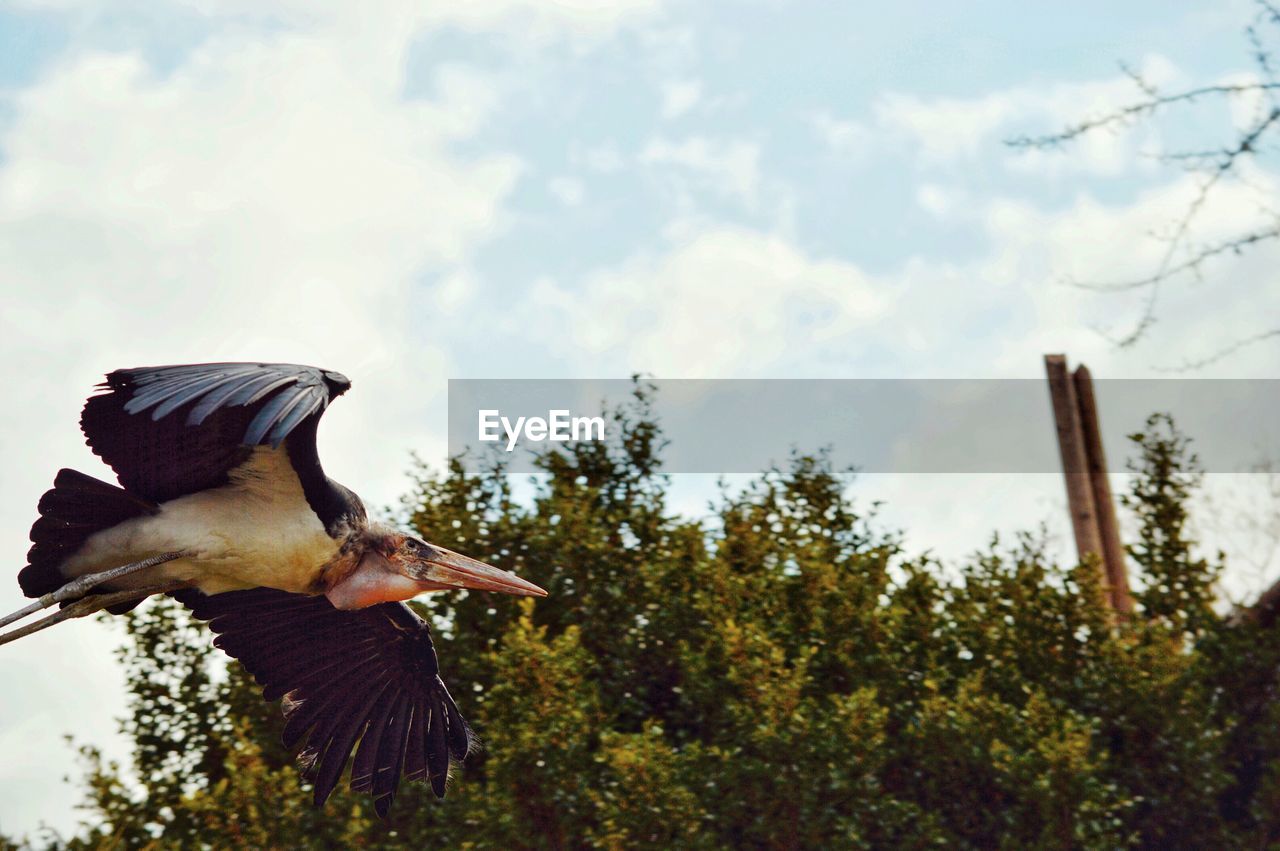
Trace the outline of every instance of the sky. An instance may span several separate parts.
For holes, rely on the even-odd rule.
[[[1248,74],[1248,1],[1025,4],[1006,1],[836,4],[814,0],[496,0],[329,2],[293,0],[0,0],[0,361],[6,365],[0,444],[0,552],[18,571],[36,501],[62,465],[110,478],[75,428],[82,400],[106,370],[129,365],[220,360],[281,360],[341,369],[356,388],[327,414],[320,441],[327,471],[377,504],[392,504],[405,485],[410,450],[437,464],[444,454],[447,378],[615,378],[641,371],[662,378],[1040,377],[1043,353],[1066,352],[1104,378],[1153,376],[1269,328],[1280,310],[1276,247],[1266,246],[1162,291],[1157,322],[1139,345],[1119,349],[1109,340],[1137,322],[1142,298],[1083,292],[1063,279],[1111,281],[1148,271],[1161,255],[1160,233],[1192,195],[1194,180],[1156,157],[1188,140],[1221,145],[1250,103],[1091,138],[1064,151],[1020,153],[1002,144],[1133,100],[1121,60],[1164,88]],[[0,832],[75,828],[75,761],[65,733],[127,759],[113,719],[124,713],[124,687],[110,655],[118,635],[102,624],[74,622],[0,652]],[[886,517],[910,529],[910,545],[950,556],[981,545],[992,530],[1066,525],[1057,477],[867,476],[854,486],[860,496],[887,500]],[[1205,213],[1204,240],[1250,223],[1277,177],[1259,161]],[[1253,345],[1196,373],[1198,377],[1277,378],[1277,342]],[[1219,495],[1267,507],[1257,479],[1227,478]],[[698,510],[706,483],[676,481],[677,507]],[[1246,556],[1237,586],[1258,585],[1267,564]],[[1213,541],[1230,549],[1242,531],[1220,522]],[[0,610],[21,604],[16,585],[0,586]]]

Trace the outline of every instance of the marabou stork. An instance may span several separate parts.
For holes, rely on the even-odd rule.
[[[282,699],[285,747],[298,747],[302,774],[312,782],[317,807],[329,797],[353,752],[350,788],[372,794],[378,814],[386,816],[402,775],[411,780],[428,779],[436,795],[443,797],[451,758],[461,762],[473,744],[473,736],[441,679],[428,625],[403,602],[423,592],[462,588],[541,597],[547,593],[530,582],[371,520],[356,494],[325,476],[316,451],[316,426],[329,403],[351,386],[341,373],[289,364],[219,363],[126,369],[112,372],[83,408],[81,424],[88,446],[117,473],[122,488],[65,468],[41,499],[26,567],[18,574],[22,592],[38,601],[0,620],[0,627],[58,603],[62,611],[0,636],[0,644],[63,620],[101,610],[125,612],[151,594],[170,593],[217,634],[214,644],[241,662],[262,687],[264,700]]]

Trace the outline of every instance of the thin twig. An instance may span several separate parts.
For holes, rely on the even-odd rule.
[[[1127,280],[1103,283],[1066,279],[1066,283],[1081,289],[1099,292],[1146,291],[1137,322],[1123,335],[1108,338],[1118,347],[1129,347],[1143,339],[1155,321],[1162,288],[1167,281],[1189,273],[1199,279],[1207,262],[1280,237],[1280,221],[1272,214],[1273,223],[1206,245],[1196,246],[1191,237],[1207,205],[1228,176],[1251,187],[1241,168],[1241,160],[1277,149],[1273,140],[1280,120],[1280,72],[1262,33],[1262,25],[1280,27],[1280,6],[1268,0],[1256,0],[1257,12],[1245,31],[1258,79],[1198,86],[1167,94],[1162,92],[1139,72],[1122,63],[1121,69],[1142,95],[1142,99],[1102,115],[1081,121],[1054,134],[1009,138],[1005,144],[1015,148],[1056,148],[1093,132],[1150,118],[1170,107],[1195,103],[1205,99],[1228,100],[1246,95],[1260,95],[1259,110],[1231,144],[1218,148],[1199,148],[1155,154],[1154,158],[1165,163],[1177,163],[1203,176],[1180,216],[1172,222],[1168,233],[1155,237],[1166,244],[1151,274]],[[1178,370],[1206,365],[1273,335],[1268,332],[1230,345],[1201,360],[1188,362]]]
[[[1152,113],[1164,107],[1183,102],[1191,102],[1210,95],[1228,96],[1254,92],[1269,92],[1280,88],[1280,82],[1219,84],[1205,86],[1128,105],[1105,115],[1083,121],[1057,133],[1040,136],[1020,136],[1005,140],[1006,145],[1016,148],[1047,148],[1056,147],[1093,131],[1116,124],[1123,124],[1143,115]]]
[[[1280,338],[1280,328],[1274,328],[1237,341],[1219,349],[1209,355],[1197,360],[1186,360],[1180,367],[1166,368],[1157,368],[1158,371],[1167,372],[1184,372],[1197,370],[1217,362],[1240,350],[1271,339]]]

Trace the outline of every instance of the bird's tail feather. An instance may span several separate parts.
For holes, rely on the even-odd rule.
[[[43,495],[38,504],[39,517],[31,527],[30,538],[33,543],[27,555],[28,565],[19,572],[19,583],[24,594],[29,597],[37,597],[56,590],[71,578],[64,575],[61,567],[93,534],[129,519],[159,511],[154,503],[136,496],[119,487],[70,469],[61,469],[55,478],[54,487]],[[124,604],[126,611],[137,603]]]

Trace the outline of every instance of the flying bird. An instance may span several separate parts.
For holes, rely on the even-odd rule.
[[[541,597],[547,592],[526,580],[372,520],[358,495],[324,475],[316,447],[317,426],[329,403],[349,389],[351,381],[338,372],[291,364],[215,363],[122,369],[110,373],[82,410],[81,425],[88,446],[116,472],[120,487],[65,468],[40,500],[26,567],[18,575],[21,590],[37,601],[0,620],[0,627],[57,604],[62,610],[0,636],[2,644],[64,620],[104,609],[121,614],[153,594],[171,594],[217,634],[213,644],[243,664],[270,701],[282,699],[285,747],[298,748],[302,773],[313,784],[315,804],[323,805],[351,760],[350,787],[371,794],[379,816],[388,813],[401,778],[426,781],[443,798],[451,760],[464,760],[474,738],[441,678],[428,624],[403,602],[425,591],[468,589]]]

